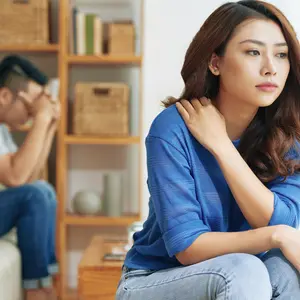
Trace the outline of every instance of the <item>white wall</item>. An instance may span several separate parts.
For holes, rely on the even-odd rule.
[[[183,86],[180,74],[185,52],[191,40],[209,14],[218,6],[226,1],[219,0],[145,0],[144,13],[144,39],[143,90],[143,99],[144,103],[143,112],[144,125],[142,138],[146,137],[150,125],[155,116],[161,111],[160,101],[170,95],[177,96],[181,93]],[[109,146],[71,146],[70,151],[70,169],[69,177],[72,181],[69,186],[70,198],[83,182],[88,182],[92,187],[96,186],[94,169],[114,169],[123,168],[124,160],[119,159],[127,152],[122,149],[116,149]],[[94,234],[101,232],[100,228],[73,227],[68,230],[69,264],[68,281],[71,286],[76,286],[77,276],[77,265],[84,249]],[[127,68],[118,71],[116,77],[110,68],[87,68],[79,67],[71,71],[71,86],[78,80],[101,80],[105,78],[111,80],[122,80],[127,77]],[[300,20],[298,16],[300,9],[300,0],[273,0],[272,2],[284,11],[298,32],[300,32]],[[33,56],[28,56],[51,77],[57,75],[57,61],[54,54]],[[143,209],[143,216],[146,217],[148,212],[148,191],[146,185],[147,170],[144,163]],[[103,0],[76,0],[85,3],[94,4]],[[53,16],[56,17],[57,0],[53,0],[54,4]],[[50,169],[54,172],[55,162],[52,156]],[[135,79],[137,70],[133,69],[130,73]],[[138,103],[138,91],[134,91],[135,97]],[[136,124],[130,127],[136,134]],[[117,161],[112,160],[112,156],[118,157]],[[116,233],[112,229],[111,234]],[[139,0],[129,0],[134,2]]]
[[[160,101],[170,95],[177,96],[181,93],[183,86],[180,73],[185,53],[190,42],[205,20],[214,9],[228,1],[218,0],[203,1],[197,0],[146,0],[145,10],[144,41],[143,91],[144,95],[144,138],[147,134],[151,123],[154,118],[161,110]],[[271,0],[269,2],[274,4],[283,11],[290,20],[296,31],[300,34],[300,21],[299,17],[300,5],[300,0]],[[143,216],[146,217],[148,213],[148,198],[149,196],[146,184],[145,183],[144,188]],[[147,171],[144,167],[144,181],[146,183]]]

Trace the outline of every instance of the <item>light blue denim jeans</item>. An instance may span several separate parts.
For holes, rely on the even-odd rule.
[[[17,227],[18,246],[20,250],[22,259],[22,267],[23,287],[26,289],[35,289],[41,287],[50,287],[52,284],[52,275],[58,272],[58,267],[55,254],[56,210],[57,204],[55,191],[51,185],[44,181],[38,181],[31,184],[27,184],[19,187],[8,188],[0,192],[0,237],[10,231],[13,227]]]
[[[268,300],[272,299],[281,300],[300,300],[300,279],[299,272],[289,263],[278,249],[270,250],[262,259],[250,254],[229,254],[192,265],[157,271],[145,270],[129,270],[123,266],[123,271],[116,295],[116,300]]]

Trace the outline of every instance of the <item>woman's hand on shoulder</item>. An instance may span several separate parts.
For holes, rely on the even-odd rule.
[[[175,103],[178,111],[182,117],[187,127],[191,133],[198,141],[200,143],[211,152],[214,152],[216,148],[221,147],[223,142],[229,140],[226,130],[226,126],[224,117],[208,98],[204,97],[199,99],[194,99],[190,101],[186,100],[182,100]]]

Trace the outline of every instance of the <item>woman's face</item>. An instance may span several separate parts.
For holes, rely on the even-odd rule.
[[[283,34],[279,26],[272,21],[262,20],[248,20],[239,25],[227,45],[224,55],[220,58],[216,58],[219,69],[220,81],[220,94],[224,93],[232,99],[245,102],[245,104],[257,107],[263,107],[271,105],[278,97],[284,88],[290,69],[290,64],[288,56],[288,47]],[[214,65],[214,60],[211,61]]]

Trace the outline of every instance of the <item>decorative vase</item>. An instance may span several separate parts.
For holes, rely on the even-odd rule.
[[[115,216],[113,217],[121,216],[122,212],[122,173],[118,172],[111,172],[113,173],[106,174],[104,177],[104,193],[105,209],[108,216]]]
[[[101,212],[102,206],[102,201],[99,192],[85,190],[77,192],[73,200],[73,208],[75,212],[79,214],[90,215],[95,215]]]

